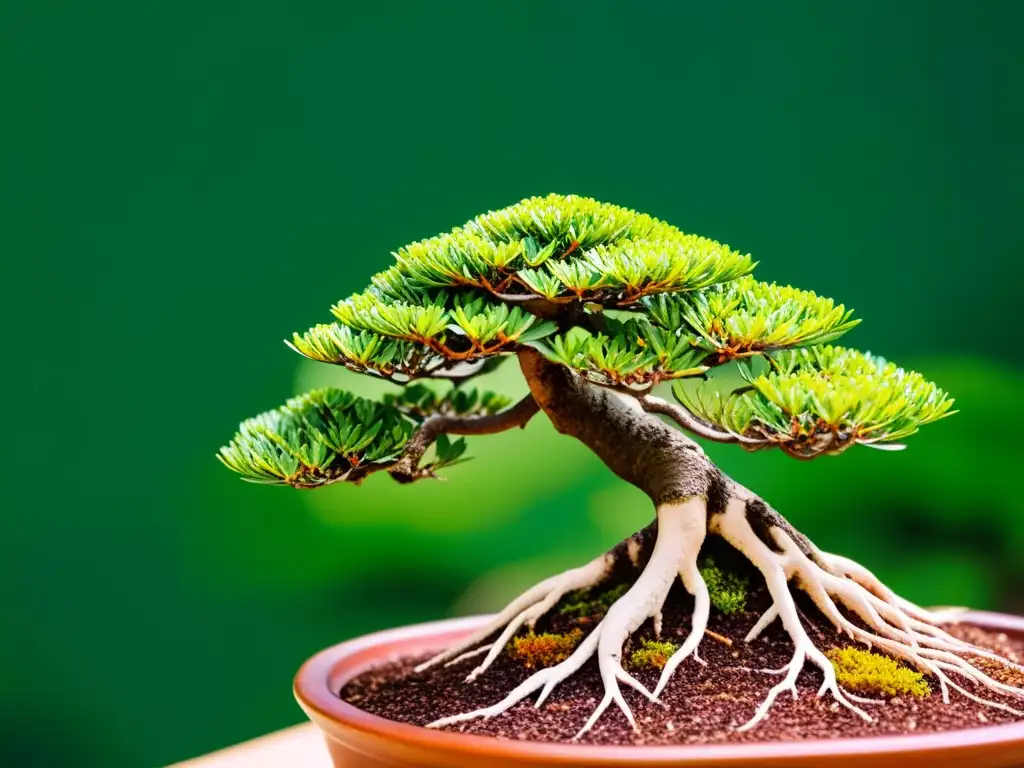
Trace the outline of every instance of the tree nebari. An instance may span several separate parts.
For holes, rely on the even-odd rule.
[[[539,690],[538,705],[589,659],[596,656],[606,694],[580,733],[584,734],[613,702],[636,727],[619,685],[625,684],[656,701],[680,663],[697,656],[709,613],[709,593],[696,564],[705,536],[718,535],[744,556],[762,573],[773,602],[747,640],[778,619],[794,643],[794,656],[745,729],[761,722],[779,693],[791,691],[806,662],[822,669],[821,691],[865,719],[865,700],[839,687],[833,666],[804,630],[792,591],[804,591],[836,630],[906,661],[936,680],[947,702],[952,690],[982,704],[1010,710],[961,686],[953,676],[975,686],[1024,699],[1024,690],[999,682],[967,660],[976,656],[1024,671],[1022,667],[946,633],[940,625],[946,618],[903,601],[857,563],[820,551],[762,499],[725,476],[686,433],[752,450],[775,447],[804,461],[859,445],[895,449],[922,425],[952,414],[952,400],[936,385],[877,356],[829,344],[858,323],[843,305],[806,291],[756,281],[753,259],[713,240],[687,234],[653,217],[581,197],[548,195],[476,217],[459,229],[398,249],[394,266],[372,278],[370,288],[333,306],[334,321],[294,335],[289,346],[307,357],[407,385],[401,395],[374,402],[333,389],[313,391],[246,422],[218,458],[249,481],[306,488],[361,480],[371,472],[385,471],[401,483],[427,478],[461,458],[466,444],[447,436],[492,434],[523,425],[542,411],[559,431],[584,443],[619,477],[646,492],[656,509],[656,524],[597,558],[528,589],[475,635],[424,664],[455,663],[483,655],[466,683],[484,673],[520,628],[530,628],[568,593],[600,584],[627,556],[637,568],[635,581],[566,660],[534,674],[495,705],[432,723],[436,727],[498,714]],[[660,610],[677,576],[695,601],[691,632],[665,666],[657,687],[651,692],[622,668],[622,644],[649,618],[660,628]],[[516,405],[464,385],[509,355],[517,357],[531,393]],[[738,369],[742,384],[725,393],[714,375],[726,365]],[[431,378],[452,381],[444,395],[411,381]],[[674,404],[651,394],[661,382],[673,382]]]

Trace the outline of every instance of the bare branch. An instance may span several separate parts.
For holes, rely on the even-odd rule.
[[[765,441],[745,437],[717,429],[712,425],[697,417],[687,409],[657,397],[649,395],[644,395],[636,398],[646,412],[667,415],[686,430],[698,436],[722,443],[739,443],[745,445],[763,445]]]
[[[405,446],[403,456],[388,471],[396,481],[406,483],[432,475],[429,468],[419,468],[419,462],[433,443],[443,434],[460,435],[479,435],[500,433],[517,427],[524,427],[540,409],[532,395],[528,395],[516,404],[498,413],[485,416],[467,416],[433,415],[424,420],[417,431],[410,437]]]

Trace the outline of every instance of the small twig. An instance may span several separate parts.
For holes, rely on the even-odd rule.
[[[709,629],[705,628],[704,632],[707,636],[728,647],[732,647],[734,642],[730,638],[715,632]]]

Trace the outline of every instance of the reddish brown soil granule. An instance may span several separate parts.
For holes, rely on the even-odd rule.
[[[654,705],[626,686],[621,686],[641,729],[634,733],[617,707],[611,706],[581,742],[618,745],[691,744],[891,735],[960,729],[1018,721],[1022,718],[1002,710],[979,705],[953,692],[950,704],[943,704],[936,682],[929,680],[933,693],[926,698],[902,697],[863,707],[875,720],[868,723],[828,698],[815,697],[822,679],[819,671],[808,664],[799,680],[800,699],[780,695],[766,720],[750,732],[738,733],[736,727],[748,721],[778,677],[745,669],[779,669],[791,659],[792,645],[777,621],[751,645],[741,642],[768,603],[762,587],[753,589],[746,613],[729,617],[713,611],[709,629],[733,641],[731,646],[706,636],[699,649],[707,667],[689,659],[678,668],[662,696],[665,707]],[[418,675],[411,670],[421,659],[406,659],[369,671],[351,681],[339,695],[364,710],[392,720],[423,725],[436,719],[494,704],[531,673],[504,653],[478,681],[468,684],[463,679],[480,659],[472,659],[451,668],[435,668]],[[466,722],[452,729],[467,733],[537,741],[570,741],[602,699],[603,690],[595,661],[591,660],[575,675],[561,684],[541,709],[534,708],[535,694],[496,718]],[[954,635],[1017,660],[1024,658],[1024,641],[963,624],[948,629]],[[675,588],[665,609],[663,638],[680,639],[687,635],[692,604],[681,589]],[[844,645],[830,626],[823,623],[810,605],[802,609],[810,634],[822,650]],[[595,622],[569,620],[556,614],[546,622],[545,631],[564,631],[576,625],[589,632]],[[963,684],[981,697],[1024,709],[1024,701]],[[630,670],[651,690],[659,677],[658,669]],[[1014,686],[1023,683],[1022,674],[1002,667],[997,678]],[[633,648],[652,633],[649,621],[632,640]],[[978,666],[996,677],[997,669],[987,662],[975,660]]]

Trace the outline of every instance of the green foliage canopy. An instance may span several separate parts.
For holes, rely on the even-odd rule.
[[[768,371],[756,375],[749,366],[740,370],[748,385],[724,396],[718,390],[703,398],[700,387],[694,391],[675,385],[675,397],[698,417],[733,434],[761,441],[765,445],[778,445],[797,458],[812,458],[823,453],[838,453],[856,443],[885,447],[914,433],[922,425],[952,414],[952,401],[943,391],[918,373],[905,370],[877,356],[841,347],[823,346],[772,354]]]
[[[841,347],[825,346],[859,323],[843,305],[805,290],[756,281],[752,258],[713,240],[685,233],[651,216],[579,196],[547,195],[483,214],[447,233],[399,248],[394,266],[371,278],[369,288],[334,305],[335,320],[293,335],[289,345],[303,356],[405,384],[417,378],[452,378],[457,383],[448,397],[414,386],[382,403],[370,403],[334,390],[316,391],[244,423],[233,441],[218,454],[227,466],[254,481],[312,487],[339,480],[359,480],[372,468],[388,467],[401,453],[415,423],[432,412],[493,414],[508,404],[490,395],[461,395],[460,381],[486,370],[490,362],[529,346],[599,385],[642,393],[663,381],[675,381],[675,397],[695,418],[752,448],[775,446],[800,459],[839,452],[856,443],[880,446],[913,434],[919,426],[951,414],[952,399],[924,378],[877,357]],[[733,361],[741,366],[745,385],[727,394],[683,387],[681,382]],[[462,444],[438,443],[437,465],[454,460]]]

